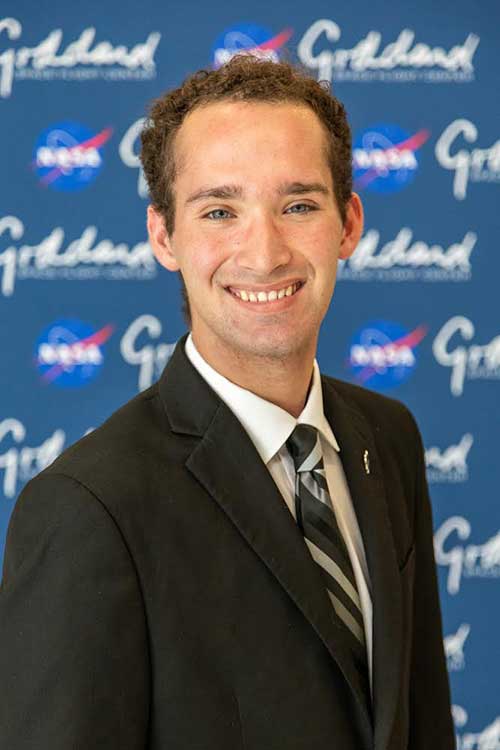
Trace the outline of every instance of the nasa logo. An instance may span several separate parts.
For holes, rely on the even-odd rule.
[[[52,383],[63,388],[78,388],[95,379],[103,364],[104,360],[102,346],[110,337],[114,329],[112,325],[107,325],[97,331],[91,326],[81,321],[73,319],[62,319],[51,324],[43,330],[35,345],[35,362],[43,381],[48,384]]]
[[[423,129],[411,136],[397,125],[387,124],[379,124],[368,128],[361,132],[356,139],[353,148],[353,170],[354,186],[356,190],[367,190],[385,194],[400,191],[413,181],[418,167],[416,152],[428,139],[430,134],[428,130]]]
[[[408,380],[416,366],[415,347],[419,344],[426,334],[426,329],[423,325],[409,332],[400,325],[396,323],[385,321],[375,321],[368,324],[354,334],[351,342],[348,359],[348,365],[359,383],[377,390],[389,389]]]
[[[237,24],[225,30],[217,39],[212,50],[212,55],[214,68],[218,68],[240,53],[244,53],[263,58],[276,62],[279,60],[279,51],[288,41],[293,33],[293,29],[287,28],[275,35],[267,28],[254,24]]]
[[[72,192],[84,189],[95,179],[101,170],[103,163],[102,149],[104,145],[112,135],[112,128],[107,128],[97,133],[80,124],[68,121],[51,126],[42,132],[36,143],[33,155],[33,164],[42,185],[59,191]]]

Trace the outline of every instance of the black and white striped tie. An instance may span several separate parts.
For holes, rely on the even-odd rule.
[[[336,519],[327,485],[319,434],[313,426],[298,424],[286,444],[293,459],[296,472],[295,495],[295,503],[297,522],[313,558],[319,567],[330,599],[341,626],[347,635],[356,668],[359,674],[368,700],[370,695],[369,685],[368,666],[363,617],[360,599],[352,566],[345,542]]]

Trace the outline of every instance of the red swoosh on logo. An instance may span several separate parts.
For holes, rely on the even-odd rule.
[[[92,148],[99,148],[107,142],[113,133],[113,128],[108,127],[87,140],[66,149],[70,152],[79,148],[86,150]],[[62,171],[60,167],[55,167],[43,177],[40,181],[43,185],[48,185],[58,177]]]
[[[422,325],[403,336],[381,347],[384,350],[389,347],[395,346],[398,349],[404,347],[408,347],[412,349],[420,343],[427,333],[427,327]],[[375,369],[371,366],[367,366],[360,371],[356,376],[357,379],[364,383],[375,373]]]
[[[430,136],[430,131],[426,129],[423,129],[398,144],[394,144],[387,149],[376,149],[385,152],[394,149],[398,151],[408,150],[415,151],[419,149],[428,139]],[[362,188],[378,177],[378,171],[374,168],[364,173],[361,177],[356,180],[356,188]]]
[[[114,330],[114,325],[108,324],[93,334],[70,345],[70,349],[77,344],[83,345],[84,349],[92,345],[96,345],[98,346],[106,342],[112,334]],[[52,382],[60,373],[65,368],[60,364],[55,364],[43,374],[42,378],[47,382]]]
[[[275,36],[268,40],[257,45],[256,44],[256,48],[263,50],[271,49],[274,50],[278,49],[285,44],[291,37],[294,31],[290,28],[287,28]]]

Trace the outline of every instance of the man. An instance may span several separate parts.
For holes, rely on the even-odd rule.
[[[155,102],[143,138],[142,158],[151,193],[147,230],[154,253],[167,270],[181,272],[191,331],[179,343],[159,382],[124,406],[101,427],[75,445],[26,487],[15,509],[9,529],[0,602],[1,746],[10,750],[157,749],[429,750],[454,748],[432,540],[432,523],[420,437],[413,418],[401,403],[319,374],[315,358],[319,329],[333,293],[338,259],[350,257],[362,233],[362,202],[351,190],[350,134],[342,106],[325,88],[288,66],[240,56],[218,71],[201,72]]]

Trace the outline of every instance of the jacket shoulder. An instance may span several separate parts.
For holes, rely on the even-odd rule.
[[[324,385],[339,394],[350,408],[356,408],[370,421],[375,423],[383,418],[398,421],[402,426],[406,423],[411,425],[412,431],[416,426],[416,422],[412,413],[406,405],[399,400],[371,390],[355,384],[326,375],[322,375],[322,380]]]
[[[423,446],[420,431],[414,416],[407,406],[398,400],[345,381],[327,376],[322,376],[323,387],[329,390],[333,399],[340,398],[345,408],[349,409],[359,424],[360,418],[370,429],[380,453],[390,453],[400,459],[410,469],[414,469],[414,461],[421,462],[423,453]]]
[[[18,497],[10,520],[6,548],[7,569],[13,571],[29,553],[39,538],[42,544],[59,529],[70,535],[76,530],[102,529],[103,538],[110,534],[109,540],[130,537],[131,525],[140,524],[160,494],[159,488],[167,487],[171,479],[172,453],[168,445],[169,440],[175,445],[157,385],[137,395],[117,410],[100,426],[70,446],[57,457],[54,462],[27,483]]]
[[[137,395],[117,410],[101,425],[63,451],[53,463],[31,481],[36,483],[39,478],[47,479],[63,475],[79,483],[103,501],[120,499],[122,506],[127,497],[136,497],[144,493],[145,477],[157,477],[159,466],[168,464],[169,459],[174,458],[176,441],[172,440],[171,430],[156,383],[147,390]]]

